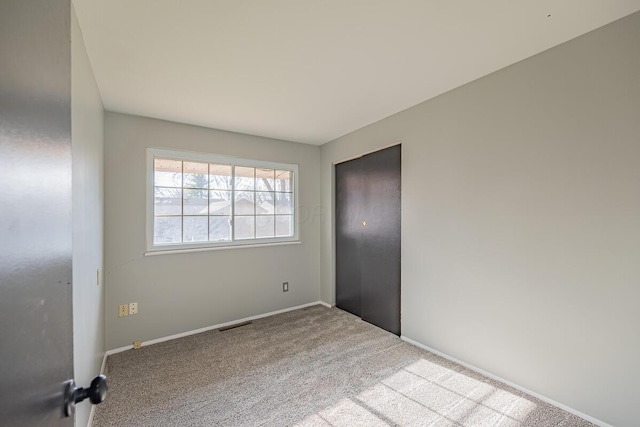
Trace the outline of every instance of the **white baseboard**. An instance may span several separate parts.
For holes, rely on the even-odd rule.
[[[96,405],[91,405],[91,407],[87,425],[87,427],[92,427],[95,411]],[[105,352],[101,366],[100,370],[100,374],[104,374],[106,365],[107,356],[108,356],[107,352]]]
[[[496,380],[552,405],[586,420],[601,427],[614,427],[609,424],[583,413],[567,406],[547,397],[493,374],[484,370],[467,363],[449,355],[441,352],[409,338],[405,336],[401,335],[402,340],[451,361],[461,365],[480,374],[492,379]]]
[[[318,304],[322,305],[328,308],[332,308],[333,306],[325,302],[321,301],[319,301]]]
[[[92,427],[93,423],[93,420],[95,412],[95,405],[92,404],[91,407],[87,425],[87,427]]]
[[[103,358],[103,360],[100,371],[100,374],[104,374],[105,372],[107,357],[107,352],[105,352],[105,354]]]
[[[202,328],[151,340],[142,342],[142,346],[146,346],[196,334],[237,324],[275,315],[308,307],[318,305],[323,305],[331,308],[331,306],[321,301],[317,301],[300,305],[266,313],[235,320]],[[133,348],[133,344],[126,346],[108,350],[104,357],[114,354],[129,350]]]

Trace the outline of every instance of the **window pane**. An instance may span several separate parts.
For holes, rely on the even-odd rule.
[[[276,236],[278,237],[293,236],[293,224],[291,215],[276,215]]]
[[[215,189],[227,190],[231,190],[231,178],[232,180],[231,166],[229,165],[209,164],[210,172],[210,188]]]
[[[154,186],[173,187],[182,187],[182,161],[177,160],[159,159],[154,159]]]
[[[177,243],[181,242],[182,232],[182,217],[156,217],[154,220],[154,244]]]
[[[257,216],[256,219],[256,238],[263,238],[274,237],[274,225],[275,223],[274,216]]]
[[[231,240],[231,224],[230,217],[226,216],[221,216],[217,217],[209,217],[209,241],[227,241]]]
[[[214,247],[246,243],[256,239],[262,243],[266,240],[290,240],[296,230],[296,190],[294,181],[298,166],[293,165],[194,153],[190,156],[187,152],[150,148],[147,152],[153,156],[153,182],[148,191],[153,191],[154,203],[153,208],[153,242],[161,249],[163,244],[174,247],[205,246]]]
[[[247,167],[241,167],[237,166],[239,167],[235,167],[235,190],[255,190],[255,168]]]
[[[208,163],[204,163],[188,162],[185,161],[183,165],[183,170],[184,176],[183,187],[188,188],[196,188],[205,189],[209,187],[208,168]]]
[[[292,193],[275,193],[276,203],[276,213],[281,214],[292,214]]]
[[[208,220],[206,216],[184,216],[183,231],[183,242],[200,242],[208,240]]]
[[[235,239],[254,239],[254,218],[256,217],[250,216],[234,216]]]
[[[274,180],[275,172],[273,169],[256,169],[256,191],[275,191],[275,184]]]
[[[235,196],[234,207],[236,215],[254,215],[254,192],[239,191],[235,192]]]
[[[256,192],[256,215],[273,214],[274,212],[274,193],[260,192]]]
[[[292,183],[293,173],[290,171],[276,170],[276,191],[287,192],[293,192],[293,181]]]
[[[208,190],[184,189],[183,192],[184,196],[183,205],[183,215],[208,215]]]
[[[154,215],[182,215],[182,189],[176,188],[156,187],[154,190]]]
[[[231,215],[231,191],[215,190],[210,190],[209,209],[209,215]]]

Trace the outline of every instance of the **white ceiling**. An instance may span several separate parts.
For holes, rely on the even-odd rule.
[[[322,144],[639,10],[640,0],[212,0],[73,0],[104,105],[108,110],[312,144]]]

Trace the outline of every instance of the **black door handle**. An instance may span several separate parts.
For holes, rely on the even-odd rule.
[[[89,398],[92,404],[98,404],[104,401],[108,389],[107,384],[106,377],[101,374],[94,378],[88,388],[77,387],[73,379],[67,381],[66,383],[64,395],[64,413],[67,418],[75,412],[75,404]]]

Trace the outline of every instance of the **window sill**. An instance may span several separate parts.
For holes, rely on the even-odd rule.
[[[164,250],[145,251],[144,256],[152,256],[198,252],[213,251],[250,248],[268,247],[290,245],[295,245],[303,243],[299,240],[294,241],[264,243],[254,243],[243,245],[242,244],[225,246],[207,247],[174,249]]]

